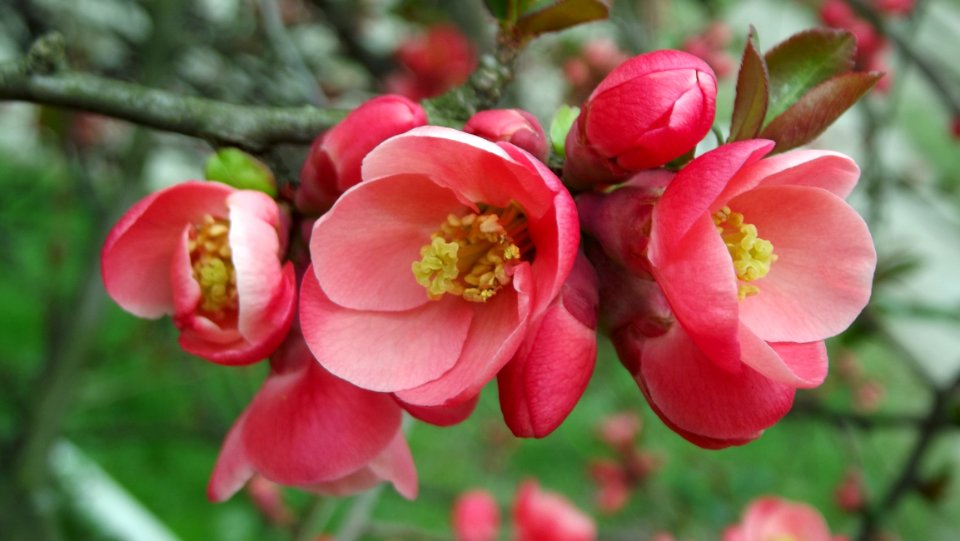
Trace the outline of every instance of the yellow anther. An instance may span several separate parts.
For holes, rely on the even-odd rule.
[[[200,310],[210,317],[216,319],[222,319],[234,315],[238,307],[238,298],[236,286],[236,273],[232,261],[232,252],[229,246],[229,221],[206,215],[200,224],[195,224],[188,245],[194,277],[201,289],[201,297]]]
[[[738,281],[738,297],[741,301],[747,297],[759,293],[759,287],[748,283],[763,278],[768,274],[772,265],[777,259],[772,243],[765,239],[759,237],[756,225],[744,222],[744,216],[740,213],[732,212],[730,208],[725,206],[713,215],[714,223],[732,258],[734,268]]]
[[[471,302],[485,302],[494,296],[500,288],[510,283],[511,277],[509,270],[512,262],[520,259],[523,251],[517,243],[525,239],[526,219],[515,204],[505,209],[498,209],[481,206],[481,214],[469,213],[463,216],[449,215],[432,236],[430,242],[420,250],[421,259],[412,263],[411,268],[417,283],[425,288],[430,299],[437,300],[447,293],[459,296]]]

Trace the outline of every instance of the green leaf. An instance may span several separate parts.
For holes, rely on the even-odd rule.
[[[760,137],[770,139],[776,142],[776,153],[791,149],[809,142],[819,135],[875,85],[884,74],[880,72],[852,72],[839,75],[816,86],[782,114],[773,119],[761,133]]]
[[[754,138],[761,131],[768,106],[769,96],[769,77],[764,59],[759,53],[756,43],[756,30],[751,26],[741,63],[736,86],[736,94],[728,141],[740,141]]]
[[[579,107],[571,107],[563,104],[556,112],[550,124],[549,133],[553,153],[561,157],[565,157],[565,143],[566,137],[580,113]]]
[[[205,170],[206,179],[221,182],[239,189],[255,190],[263,192],[274,198],[277,194],[275,178],[269,168],[260,161],[238,149],[229,147],[221,149],[208,159]]]
[[[489,12],[496,18],[500,20],[508,19],[510,12],[510,5],[516,0],[483,0]]]
[[[516,28],[522,35],[535,36],[544,33],[562,30],[579,24],[608,18],[610,10],[610,0],[556,0],[547,3],[541,2],[531,2],[528,11],[523,12],[516,24]]]
[[[832,77],[848,71],[853,67],[856,44],[854,36],[848,31],[822,28],[817,28],[795,34],[766,53],[765,59],[769,77],[769,101],[767,118],[774,119],[796,103],[811,89]]]

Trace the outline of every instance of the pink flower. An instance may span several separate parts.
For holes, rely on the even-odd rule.
[[[340,194],[361,180],[361,162],[370,151],[386,139],[427,123],[427,117],[421,106],[400,95],[383,95],[369,100],[353,111],[335,126],[315,139],[301,171],[300,185],[296,195],[297,207],[306,212],[320,213],[329,208]]]
[[[500,513],[496,502],[488,492],[481,490],[474,490],[461,494],[455,502],[453,512],[453,527],[456,541],[493,541],[497,539],[500,526]]]
[[[662,50],[637,56],[621,65],[607,76],[584,103],[579,117],[567,137],[564,177],[568,184],[581,187],[624,180],[631,172],[661,166],[691,150],[709,131],[715,115],[716,78],[710,67],[702,60],[690,54],[678,51]]]
[[[684,40],[682,50],[701,58],[711,67],[718,78],[723,78],[733,72],[736,66],[735,61],[726,50],[733,38],[731,29],[727,24],[721,21],[713,21],[700,33]]]
[[[574,506],[565,498],[558,494],[542,490],[535,481],[527,481],[519,488],[514,507],[514,516],[517,541],[592,541],[596,539],[596,527],[592,519]]]
[[[676,432],[700,446],[715,448],[742,444],[757,437],[790,409],[795,389],[819,386],[828,372],[824,339],[845,330],[868,302],[876,256],[866,224],[843,199],[850,193],[860,173],[855,163],[844,155],[821,151],[795,151],[761,160],[774,143],[755,140],[728,144],[697,158],[671,179],[659,201],[640,182],[662,186],[664,173],[649,173],[609,195],[585,194],[578,199],[585,228],[600,244],[589,251],[601,277],[601,299],[620,358],[635,377],[654,411]]]
[[[501,141],[509,142],[530,153],[542,161],[546,161],[549,154],[549,148],[546,136],[537,118],[528,112],[518,109],[495,109],[482,111],[475,114],[468,120],[464,127],[464,131],[494,142]]]
[[[789,539],[795,541],[846,541],[846,536],[832,536],[823,516],[815,509],[807,504],[787,501],[776,497],[764,497],[755,500],[748,506],[740,523],[730,527],[724,532],[723,541],[768,541],[776,539]]]
[[[588,266],[568,281],[576,256],[579,237],[576,210],[570,196],[547,167],[507,142],[496,144],[452,129],[424,126],[386,141],[369,154],[363,163],[363,182],[346,192],[315,225],[310,246],[313,265],[302,283],[301,320],[307,342],[323,366],[339,377],[370,390],[395,393],[402,402],[416,406],[453,407],[472,401],[483,385],[510,361],[540,365],[548,360],[563,379],[533,374],[525,382],[549,384],[556,401],[572,407],[593,364],[592,349],[583,342],[593,339],[588,298],[592,270]],[[568,412],[546,407],[551,415]],[[558,343],[574,345],[556,352]]]
[[[186,351],[220,364],[246,364],[268,357],[280,344],[289,330],[294,314],[296,291],[293,264],[281,265],[286,235],[276,203],[263,193],[236,189],[214,182],[189,181],[152,194],[134,205],[113,228],[106,240],[101,255],[101,272],[107,292],[121,307],[139,317],[154,318],[170,313],[181,332],[179,342]]]
[[[256,473],[276,483],[325,494],[346,495],[367,489],[383,481],[390,481],[402,495],[412,499],[417,493],[416,471],[401,428],[401,409],[389,395],[375,393],[358,388],[328,373],[316,362],[299,335],[292,335],[271,359],[271,371],[265,383],[227,435],[208,487],[209,499],[220,502],[229,498]]]
[[[457,27],[450,25],[439,25],[431,28],[425,33],[411,38],[402,43],[396,52],[396,58],[408,71],[391,74],[386,83],[388,91],[404,95],[412,100],[420,100],[440,95],[450,89],[466,82],[476,65],[476,56],[473,46],[467,38]]]

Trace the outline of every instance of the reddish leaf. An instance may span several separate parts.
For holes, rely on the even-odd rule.
[[[767,111],[769,96],[769,77],[765,61],[758,51],[755,42],[756,32],[752,25],[743,55],[736,87],[736,95],[728,142],[751,139],[755,137],[760,132]]]
[[[795,104],[811,89],[832,77],[848,71],[852,69],[856,50],[856,41],[852,34],[844,30],[817,28],[795,34],[768,51],[765,57],[769,78],[769,93],[768,118],[775,118]]]
[[[562,30],[579,24],[608,18],[611,0],[557,0],[540,9],[526,13],[517,21],[516,27],[519,32],[528,36],[535,36],[543,33]],[[541,4],[533,3],[534,9]]]
[[[773,119],[761,133],[760,137],[770,139],[776,142],[776,153],[791,149],[809,142],[819,135],[856,102],[884,75],[880,72],[852,72],[839,75],[816,86],[782,114]]]

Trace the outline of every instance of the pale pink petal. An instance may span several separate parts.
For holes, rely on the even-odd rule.
[[[436,126],[422,126],[388,140],[373,150],[365,159],[363,165],[363,179],[367,181],[383,177],[406,174],[430,179],[436,184],[450,189],[458,195],[464,203],[483,203],[502,208],[515,201],[523,207],[528,216],[539,216],[549,208],[555,192],[550,186],[525,164],[517,163],[501,146],[476,136],[448,128]]]
[[[440,377],[416,388],[396,393],[399,399],[409,404],[431,406],[445,403],[452,399],[460,399],[478,394],[480,390],[511,358],[520,346],[526,334],[531,298],[529,265],[523,264],[515,269],[512,282],[514,292],[503,290],[483,305],[475,305],[473,320],[459,359],[454,367]]]
[[[101,253],[101,274],[108,294],[124,309],[140,317],[155,318],[172,313],[174,307],[170,283],[171,258],[177,244],[181,241],[184,225],[200,223],[206,214],[220,218],[227,218],[226,197],[235,190],[225,185],[213,182],[189,181],[151,195],[134,205],[113,228],[107,238]]]
[[[684,327],[689,336],[710,359],[726,370],[736,373],[740,368],[740,351],[737,335],[739,327],[736,277],[731,257],[710,216],[704,215],[692,225],[686,236],[671,248],[670,256],[655,258],[651,255],[654,276],[664,293],[677,319]]]
[[[335,375],[363,388],[377,391],[390,392],[413,388],[440,377],[456,363],[461,356],[474,313],[471,303],[450,295],[407,311],[379,312],[347,309],[332,303],[317,283],[314,272],[309,268],[304,277],[301,290],[300,319],[305,339],[321,364]]]
[[[812,388],[821,384],[827,375],[828,367],[827,352],[823,342],[799,343],[767,343],[759,338],[745,326],[741,325],[740,332],[740,340],[743,362],[758,372],[775,381],[799,388]]]
[[[410,265],[421,259],[420,250],[430,242],[431,236],[447,218],[448,214],[463,215],[467,210],[450,190],[438,186],[424,177],[400,175],[358,184],[342,195],[330,210],[315,223],[310,243],[310,250],[314,271],[321,286],[331,301],[343,307],[359,310],[396,311],[408,310],[427,304],[429,300],[425,288],[416,282]]]
[[[173,246],[171,257],[169,282],[173,300],[174,314],[179,316],[193,313],[201,299],[202,291],[194,276],[189,249],[190,232],[193,228],[192,224],[185,224],[178,243]]]
[[[402,431],[398,432],[381,454],[376,457],[368,466],[375,474],[385,481],[389,481],[400,494],[409,500],[415,499],[418,492],[418,482],[416,469],[411,452]]]
[[[842,199],[824,190],[804,187],[777,186],[769,188],[760,188],[743,194],[730,202],[732,210],[743,214],[745,221],[757,226],[758,236],[772,242],[777,257],[767,276],[754,282],[760,293],[745,298],[740,307],[740,319],[762,339],[771,342],[815,342],[837,334],[849,326],[869,301],[876,260],[876,252],[868,229],[862,218]]]
[[[543,316],[536,329],[529,331],[523,345],[511,361],[498,373],[498,384],[501,409],[506,423],[515,435],[521,437],[544,437],[560,425],[576,404],[586,387],[592,374],[597,350],[596,332],[598,296],[596,274],[584,256],[580,254],[575,268],[561,294]]]
[[[364,466],[382,452],[399,430],[402,411],[389,395],[365,391],[329,374],[312,357],[301,341],[289,342],[281,354],[290,356],[292,360],[284,371],[271,374],[248,408],[243,433],[243,442],[248,458],[258,472],[273,481],[281,484],[301,486],[336,480]]]
[[[228,433],[223,444],[207,488],[207,496],[210,501],[217,502],[225,501],[242,488],[255,472],[252,465],[243,448],[242,436],[246,413],[245,411],[237,420]]]
[[[769,157],[743,168],[730,182],[722,194],[718,197],[715,206],[721,206],[738,195],[757,187],[767,187],[784,185],[805,186],[821,188],[831,192],[841,198],[846,198],[856,185],[861,170],[852,158],[839,153],[820,150],[795,150]]]
[[[279,210],[275,201],[265,194],[254,191],[239,191],[228,197],[227,203],[230,208],[230,221],[229,242],[236,274],[239,305],[237,328],[246,339],[255,342],[272,333],[272,329],[262,324],[263,316],[282,288],[283,280],[280,261],[279,220]]]
[[[296,310],[296,276],[292,263],[288,262],[282,270],[282,281],[273,302],[261,316],[259,324],[264,326],[266,332],[258,336],[256,340],[244,339],[236,329],[221,329],[208,319],[197,314],[193,314],[185,319],[175,318],[175,323],[182,330],[178,341],[184,350],[219,364],[236,365],[252,363],[270,356],[281,344],[290,330]],[[239,338],[234,342],[226,341],[235,334]]]
[[[473,413],[480,395],[476,395],[471,398],[467,398],[462,400],[454,399],[443,404],[435,406],[422,406],[406,403],[398,398],[398,403],[415,418],[421,421],[438,426],[452,426],[465,420]]]
[[[786,537],[806,541],[831,541],[832,537],[825,521],[820,513],[813,508],[805,504],[792,502],[773,497],[766,497],[754,501],[746,510],[742,526],[747,539],[768,539],[780,537]]]
[[[687,336],[680,325],[674,325],[664,336],[647,340],[643,345],[640,367],[640,378],[651,403],[656,405],[658,414],[686,432],[710,439],[725,440],[753,439],[788,412],[792,404],[794,393],[793,387],[770,380],[746,365],[738,374],[733,374],[718,367],[707,358]]]
[[[684,237],[697,220],[706,215],[731,178],[744,167],[757,161],[772,149],[774,142],[763,140],[750,140],[727,144],[698,157],[682,169],[671,181],[654,211],[650,253],[651,260],[662,261],[673,246]]]

